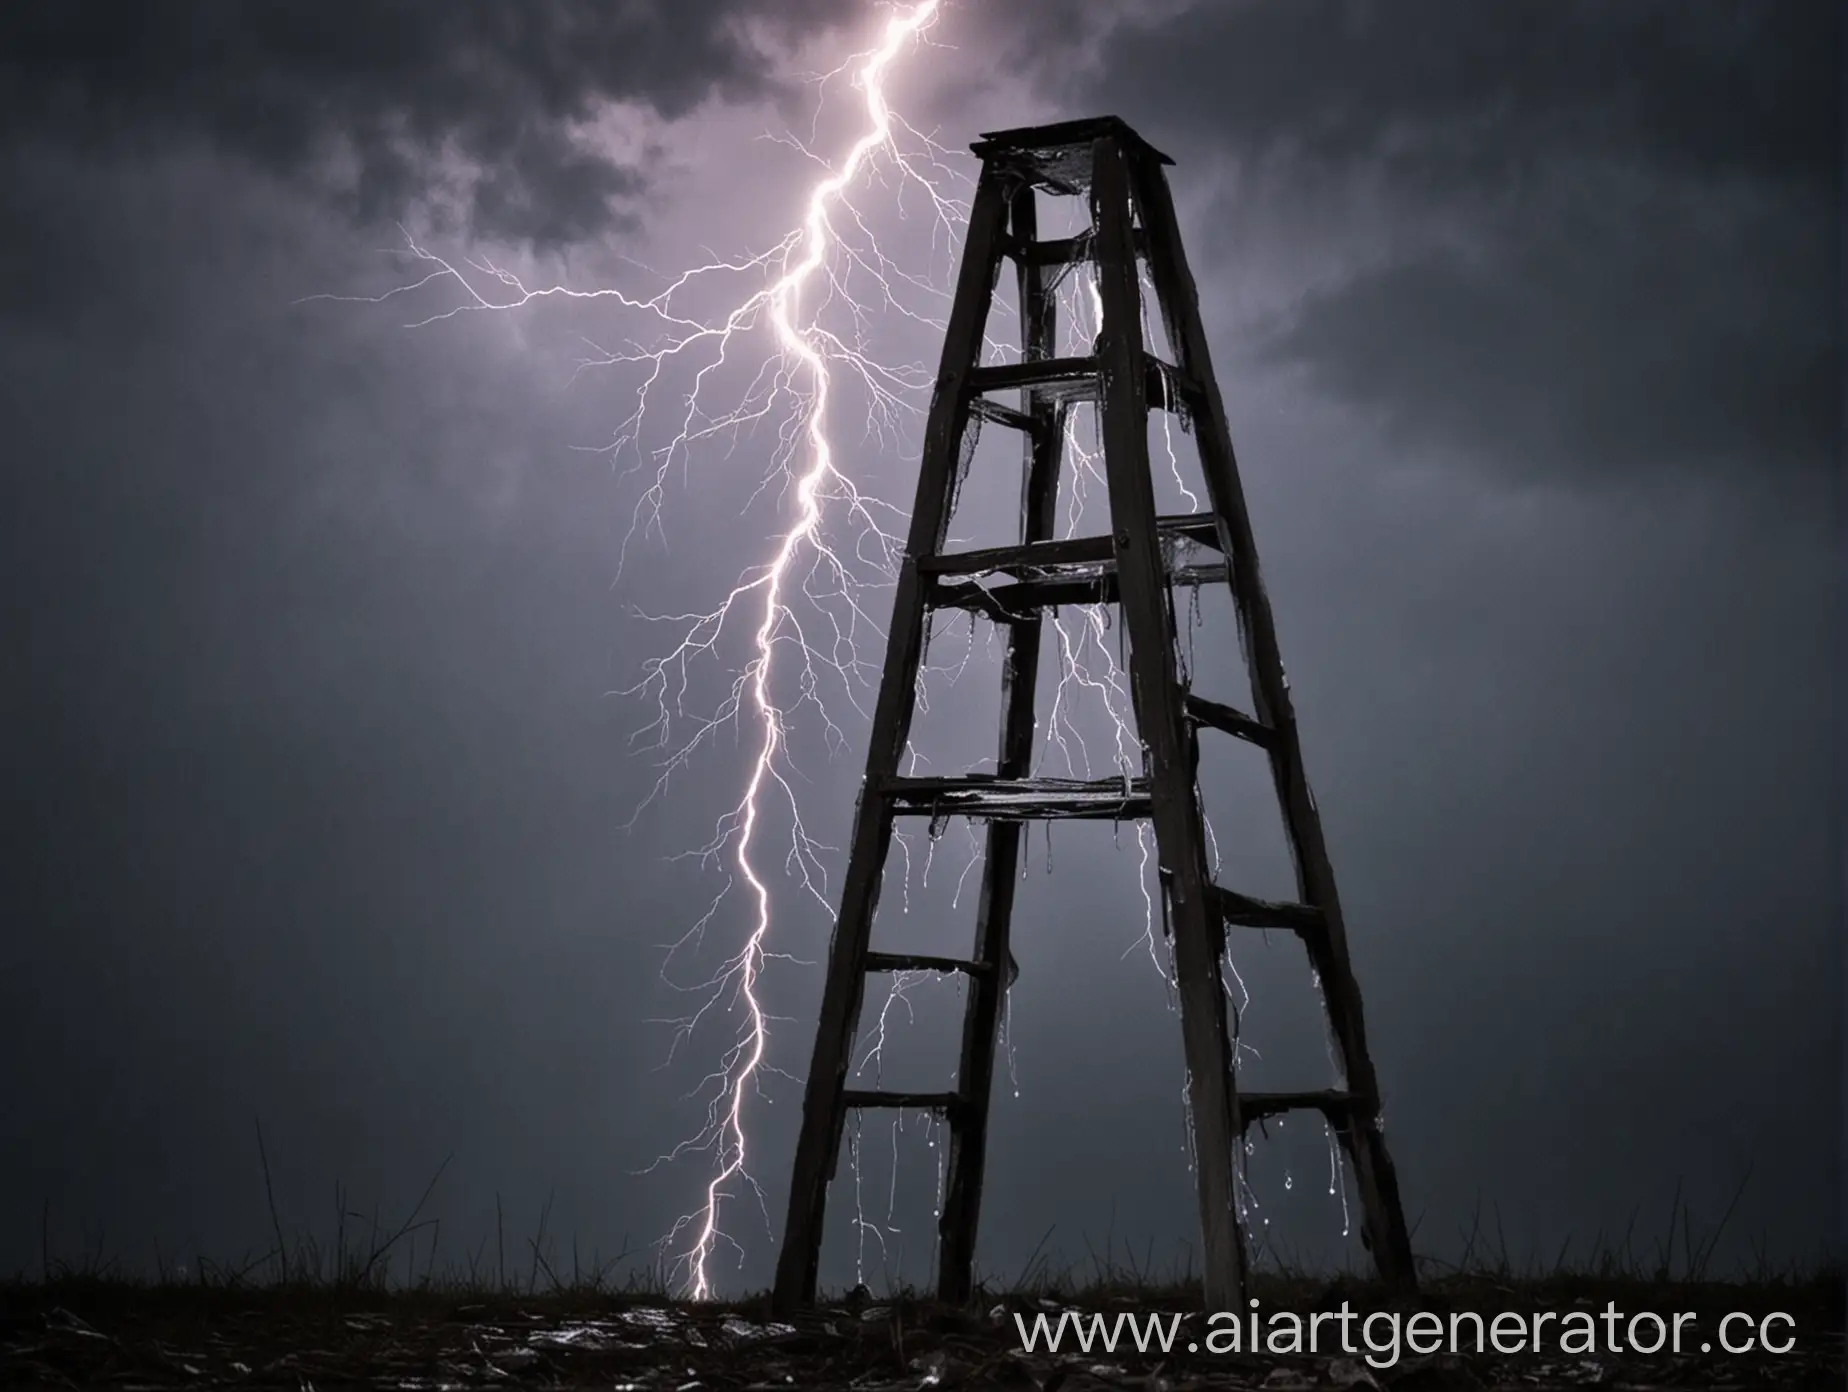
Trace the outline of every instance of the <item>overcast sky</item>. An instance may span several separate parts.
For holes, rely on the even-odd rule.
[[[458,1261],[492,1231],[498,1193],[512,1247],[553,1193],[551,1232],[584,1253],[638,1255],[699,1200],[711,1157],[647,1169],[699,1127],[735,1017],[712,1014],[676,1050],[673,1020],[702,998],[663,980],[664,947],[725,887],[724,868],[683,857],[711,839],[748,775],[752,730],[719,731],[639,816],[662,756],[633,738],[656,713],[635,685],[679,631],[641,615],[709,610],[762,562],[793,500],[761,488],[776,424],[701,444],[667,477],[658,534],[624,543],[642,492],[631,466],[669,441],[685,375],[666,377],[640,441],[622,441],[640,374],[582,362],[658,343],[661,325],[609,297],[411,324],[471,301],[455,277],[370,303],[433,268],[405,257],[404,230],[463,270],[495,265],[529,286],[614,287],[634,301],[703,261],[772,248],[798,224],[817,163],[838,160],[865,110],[842,74],[892,11],[869,0],[682,0],[677,5],[75,3],[0,11],[0,1268],[36,1264],[43,1213],[54,1253],[229,1258],[269,1243],[255,1125],[261,1119],[284,1225],[331,1236],[336,1180],[359,1206],[403,1213],[447,1155],[433,1207]],[[1170,169],[1335,861],[1417,1247],[1454,1257],[1473,1209],[1499,1216],[1512,1256],[1584,1249],[1633,1215],[1651,1255],[1678,1186],[1698,1224],[1715,1222],[1743,1179],[1725,1251],[1839,1249],[1843,1188],[1839,617],[1841,62],[1838,8],[1821,2],[964,0],[904,52],[891,79],[901,143],[952,200],[965,197],[984,129],[1107,113],[1127,119],[1178,163]],[[1034,837],[981,1264],[1004,1280],[1046,1246],[1065,1260],[1131,1244],[1163,1269],[1185,1261],[1196,1218],[1183,1147],[1178,1025],[1142,935],[1134,835],[1101,826]],[[872,297],[862,324],[867,354],[929,375],[959,244],[921,189],[884,155],[852,191],[855,245],[877,241],[904,313]],[[927,1279],[934,1158],[925,1128],[869,1123],[862,1142],[861,1242],[849,1166],[836,1190],[826,1281]],[[788,809],[766,813],[762,856],[776,911],[771,1064],[799,1078],[811,1040],[829,917],[785,870]],[[1254,1086],[1326,1079],[1307,967],[1286,935],[1238,948]],[[1320,1126],[1295,1122],[1251,1178],[1277,1250],[1351,1255]],[[800,1083],[776,1073],[748,1101],[766,1215],[740,1190],[715,1272],[727,1290],[769,1278]],[[841,845],[866,724],[824,672],[835,737],[812,706],[790,739],[805,826]],[[881,914],[881,940],[952,952],[966,945],[968,840],[955,828]],[[923,396],[901,383],[883,430],[865,425],[863,393],[843,387],[835,442],[848,475],[879,499],[908,506]],[[1206,787],[1231,884],[1277,894],[1283,871],[1264,781],[1229,758]],[[995,672],[985,635],[955,684],[935,685],[917,749],[935,768],[988,758]],[[890,1018],[894,1070],[940,1087],[953,1052],[954,989],[925,984]],[[749,928],[749,901],[724,899],[702,945],[667,965],[683,986],[716,968]],[[687,707],[712,712],[746,653],[747,626],[693,667]],[[1016,461],[984,447],[958,534],[1007,498]],[[686,313],[718,314],[762,279],[695,285]],[[708,387],[747,389],[768,345],[760,331]],[[1202,670],[1230,673],[1230,638],[1208,636]],[[952,627],[932,646],[949,665],[970,638]]]

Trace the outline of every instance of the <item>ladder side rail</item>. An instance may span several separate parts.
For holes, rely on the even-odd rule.
[[[1247,1272],[1234,1158],[1242,1140],[1220,961],[1225,930],[1208,895],[1203,828],[1193,776],[1192,728],[1182,713],[1170,602],[1161,550],[1147,442],[1148,406],[1140,321],[1141,294],[1130,224],[1132,187],[1127,156],[1119,140],[1106,136],[1093,144],[1092,209],[1103,323],[1099,346],[1105,464],[1122,613],[1128,636],[1131,693],[1152,795],[1159,864],[1171,918],[1193,1125],[1196,1176],[1204,1242],[1204,1286],[1209,1308],[1241,1308]]]
[[[1002,972],[1012,963],[1011,928],[1025,825],[1020,820],[990,820],[977,908],[973,958],[992,969],[971,983],[964,1015],[957,1085],[968,1101],[951,1132],[940,1221],[938,1296],[946,1302],[963,1303],[971,1297],[997,1043],[1009,980]],[[1031,622],[1009,624],[1002,667],[1002,717],[996,774],[1004,780],[1029,776],[1036,732],[1036,700],[1044,626],[1037,615]],[[1023,545],[1048,540],[1055,530],[1065,407],[1027,388],[1020,407],[1033,422],[1024,443],[1020,532]],[[1049,291],[1049,268],[1023,257],[1016,265],[1023,361],[1044,361],[1056,351],[1057,300]],[[1036,193],[1025,184],[1012,197],[1011,233],[1015,247],[1033,243],[1037,232]]]
[[[1367,1043],[1361,998],[1351,967],[1343,916],[1320,817],[1305,774],[1295,717],[1269,601],[1262,584],[1253,533],[1224,406],[1199,312],[1197,288],[1184,252],[1170,191],[1163,170],[1149,162],[1135,169],[1136,199],[1148,243],[1150,274],[1179,370],[1196,384],[1204,410],[1194,425],[1207,489],[1219,519],[1240,625],[1247,641],[1256,719],[1271,732],[1268,754],[1292,852],[1301,901],[1323,912],[1323,932],[1308,941],[1345,1072],[1344,1087],[1364,1102],[1354,1109],[1352,1126],[1341,1133],[1356,1171],[1369,1247],[1385,1281],[1408,1288],[1416,1278],[1395,1173],[1381,1135],[1379,1085]]]
[[[975,368],[1002,252],[1009,192],[999,171],[985,167],[977,182],[937,380],[927,419],[918,485],[907,545],[898,573],[882,681],[873,719],[864,778],[858,801],[840,907],[831,941],[818,1028],[809,1072],[772,1303],[786,1311],[812,1303],[817,1285],[827,1191],[835,1169],[845,1117],[845,1084],[863,999],[870,935],[892,832],[892,812],[879,786],[899,767],[911,724],[927,620],[920,559],[940,552],[949,520],[958,454],[970,422],[968,377]]]

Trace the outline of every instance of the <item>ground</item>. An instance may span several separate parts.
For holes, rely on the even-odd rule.
[[[988,1295],[970,1309],[950,1309],[920,1300],[849,1300],[779,1322],[760,1301],[697,1306],[649,1295],[591,1290],[386,1289],[335,1282],[256,1287],[225,1277],[194,1285],[67,1277],[0,1287],[0,1386],[104,1388],[501,1388],[671,1390],[995,1388],[1066,1392],[1112,1387],[1148,1390],[1367,1388],[1430,1392],[1470,1389],[1832,1389],[1844,1386],[1842,1276],[1833,1273],[1747,1285],[1559,1277],[1523,1281],[1491,1276],[1428,1281],[1417,1297],[1394,1301],[1359,1284],[1291,1280],[1256,1286],[1266,1310],[1357,1310],[1519,1312],[1553,1311],[1693,1312],[1698,1321],[1684,1353],[1403,1355],[1391,1367],[1370,1367],[1362,1357],[1185,1353],[1185,1341],[1205,1338],[1205,1316],[1190,1314],[1173,1352],[1077,1352],[1068,1333],[1060,1353],[1023,1352],[1014,1317],[1063,1312],[1161,1314],[1200,1308],[1184,1289]],[[1729,1355],[1693,1351],[1731,1311],[1790,1314],[1797,1342],[1789,1353]]]

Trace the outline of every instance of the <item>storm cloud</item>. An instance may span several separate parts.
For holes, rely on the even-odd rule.
[[[1089,79],[1045,63],[1038,79],[1064,99],[1133,107],[1152,139],[1229,171],[1227,200],[1206,213],[1235,227],[1253,222],[1250,205],[1274,199],[1300,220],[1352,219],[1353,236],[1303,228],[1344,260],[1251,328],[1250,353],[1304,371],[1318,390],[1372,412],[1403,440],[1515,479],[1625,484],[1641,471],[1817,472],[1831,464],[1839,386],[1840,7],[1829,5],[1511,3],[1492,7],[1440,0],[1393,4],[1311,0],[1301,5],[1230,3],[1120,24],[1107,38],[1108,67]]]
[[[742,102],[793,89],[777,80],[770,56],[782,45],[858,16],[852,0],[798,0],[767,7],[740,0],[586,6],[551,0],[515,5],[476,0],[434,6],[402,0],[342,8],[301,1],[219,8],[166,0],[147,5],[128,2],[10,7],[0,19],[0,119],[14,136],[121,152],[156,151],[191,138],[283,177],[309,179],[364,219],[395,218],[441,194],[474,234],[560,245],[633,220],[649,174],[649,147],[618,155],[589,128],[610,104],[633,104],[669,121],[709,99]]]
[[[528,282],[654,290],[693,254],[760,251],[788,233],[813,163],[765,132],[811,136],[817,71],[866,46],[887,11],[859,0],[400,4],[57,4],[0,12],[0,155],[13,197],[0,239],[0,584],[12,598],[0,671],[0,915],[0,1268],[36,1264],[45,1211],[53,1249],[235,1253],[269,1240],[252,1120],[262,1116],[285,1222],[324,1226],[329,1185],[407,1207],[445,1153],[444,1232],[472,1250],[505,1198],[511,1243],[556,1188],[553,1231],[644,1254],[706,1180],[701,1158],[647,1170],[699,1117],[695,1090],[724,1039],[703,1035],[665,1062],[687,999],[658,968],[723,880],[687,857],[736,803],[742,755],[728,737],[630,827],[657,774],[626,689],[664,632],[635,615],[704,608],[765,548],[783,500],[756,492],[772,442],[748,435],[670,480],[667,537],[616,574],[635,491],[603,447],[632,405],[625,381],[580,367],[585,349],[655,327],[579,304],[405,326],[457,302],[454,282],[367,304],[406,278],[393,221],[413,222],[454,262],[514,266]],[[1501,1207],[1517,1255],[1661,1220],[1677,1185],[1705,1218],[1753,1171],[1727,1250],[1798,1260],[1841,1238],[1839,498],[1841,18],[1829,4],[1002,0],[956,5],[896,78],[904,116],[952,153],[989,128],[1115,112],[1166,151],[1349,920],[1398,1162],[1423,1251],[1452,1255],[1478,1195]],[[1007,1087],[995,1120],[983,1268],[1011,1276],[1046,1234],[1074,1261],[1111,1231],[1181,1262],[1196,1231],[1179,1108],[1178,1030],[1139,944],[1134,839],[1059,830],[1022,889]],[[1311,988],[1293,943],[1241,945],[1263,1070],[1322,1063]],[[805,1063],[828,916],[779,874],[778,1067]],[[1288,1175],[1327,1170],[1323,1137],[1303,1133],[1259,1179],[1285,1244],[1351,1259],[1333,1200]],[[845,744],[800,730],[816,836],[842,842],[865,730],[844,714]],[[941,275],[958,247],[888,181],[857,197],[897,264]],[[1209,791],[1241,889],[1288,868],[1229,774]],[[768,1214],[778,1225],[798,1089],[775,1076],[754,1119]],[[841,434],[842,462],[879,497],[908,497],[916,454],[858,428]],[[986,749],[993,672],[979,664],[930,718]],[[746,1202],[733,1285],[763,1283],[770,1235]],[[920,901],[909,924],[961,951],[968,920]],[[814,149],[829,158],[854,115],[837,78]],[[902,358],[935,356],[937,330],[890,315]],[[949,1039],[948,997],[920,997],[918,1039]],[[907,1171],[911,1229],[929,1231],[924,1161]],[[737,899],[709,927],[714,953],[736,946]],[[1016,480],[1000,467],[968,495],[1008,500]]]

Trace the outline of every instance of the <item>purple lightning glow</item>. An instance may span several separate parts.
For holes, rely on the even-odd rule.
[[[622,561],[637,536],[663,536],[661,511],[671,476],[695,447],[773,421],[780,440],[759,493],[774,483],[793,501],[793,515],[773,540],[770,560],[746,575],[710,611],[642,616],[677,628],[680,636],[626,693],[651,700],[656,714],[640,735],[664,755],[654,787],[636,810],[638,818],[716,732],[744,724],[756,733],[742,792],[695,858],[728,863],[751,897],[751,925],[742,945],[703,981],[678,988],[701,996],[702,1004],[675,1025],[675,1050],[715,1011],[742,1008],[744,1027],[695,1092],[709,1092],[706,1125],[655,1163],[702,1151],[716,1158],[699,1207],[662,1238],[669,1276],[696,1299],[712,1295],[711,1258],[722,1239],[721,1214],[734,1184],[752,1188],[745,1109],[768,1065],[769,1021],[759,989],[773,923],[772,896],[757,854],[764,799],[774,790],[794,816],[787,860],[802,888],[830,913],[821,846],[806,833],[784,765],[791,706],[776,701],[780,651],[791,649],[804,704],[819,712],[832,747],[847,740],[818,696],[823,668],[846,680],[849,701],[862,668],[855,644],[881,628],[861,607],[865,568],[887,575],[903,541],[893,532],[903,513],[861,492],[838,465],[827,422],[837,371],[851,375],[869,396],[871,429],[886,436],[929,375],[877,363],[852,340],[823,326],[820,312],[836,297],[864,315],[846,282],[854,270],[872,277],[886,306],[910,315],[895,291],[926,286],[887,260],[847,195],[878,157],[922,195],[945,232],[963,219],[958,203],[940,193],[942,149],[894,116],[884,85],[892,66],[936,23],[942,0],[916,0],[888,20],[880,43],[822,79],[848,72],[864,108],[863,130],[829,173],[808,189],[799,225],[765,253],[737,260],[715,260],[682,272],[651,298],[637,298],[613,288],[528,287],[514,272],[487,260],[450,261],[407,237],[408,254],[428,271],[378,296],[314,296],[379,303],[446,281],[462,287],[462,301],[412,322],[419,328],[470,313],[513,311],[545,300],[602,301],[655,320],[666,337],[660,346],[594,350],[578,370],[635,365],[643,371],[633,410],[604,450],[614,456],[634,450],[652,465],[623,542]],[[747,607],[754,613],[749,660],[714,713],[691,718],[685,708],[692,662],[714,653],[728,626]],[[738,404],[707,415],[702,403],[735,342],[767,325],[774,350]],[[642,454],[643,422],[654,413],[668,366],[704,351],[669,444]],[[758,275],[768,280],[716,319],[695,318],[677,307],[683,294],[710,277]],[[806,633],[790,599],[797,589],[809,600],[833,599],[845,608],[826,647]],[[730,880],[668,954],[668,961],[700,942],[734,885]],[[828,542],[822,527],[827,504],[844,511],[861,536],[850,552]],[[908,156],[895,139],[901,129],[926,153]],[[866,248],[849,244],[841,224],[865,234]]]
[[[851,488],[835,468],[826,426],[830,381],[827,358],[795,320],[798,293],[823,267],[831,241],[827,212],[874,150],[890,144],[893,123],[883,92],[884,75],[905,44],[934,20],[940,0],[925,0],[889,23],[883,43],[866,58],[855,82],[865,97],[870,129],[857,140],[837,172],[817,185],[809,198],[801,236],[802,254],[771,287],[765,299],[778,344],[807,372],[813,389],[805,429],[811,463],[796,481],[797,522],[782,538],[775,557],[762,576],[732,589],[723,608],[761,587],[763,615],[754,637],[756,656],[746,672],[762,738],[738,809],[734,859],[754,898],[756,919],[736,966],[737,990],[750,1016],[746,1047],[726,1081],[719,1168],[708,1185],[691,1253],[691,1295],[703,1299],[712,1292],[708,1261],[719,1234],[720,1207],[726,1183],[745,1174],[747,1140],[743,1120],[744,1097],[764,1059],[767,1037],[764,1009],[755,992],[771,924],[771,896],[749,855],[759,814],[758,797],[768,779],[782,780],[774,765],[783,739],[783,712],[770,700],[769,683],[776,631],[787,613],[782,594],[799,550],[814,540],[821,516],[818,492],[831,479]]]
[[[462,287],[462,301],[414,321],[420,327],[475,312],[507,312],[545,300],[600,301],[655,322],[664,339],[654,346],[593,347],[578,370],[633,366],[642,373],[633,410],[602,449],[613,457],[633,451],[646,480],[623,541],[623,561],[637,537],[664,537],[661,509],[674,472],[700,444],[735,443],[746,430],[769,421],[778,438],[759,495],[774,484],[790,505],[765,562],[745,573],[709,611],[642,616],[679,634],[625,694],[646,698],[655,713],[641,737],[663,757],[638,816],[722,729],[751,732],[741,795],[692,858],[730,870],[725,884],[666,957],[696,948],[739,880],[749,896],[749,927],[740,946],[703,980],[675,987],[700,1000],[675,1026],[671,1055],[711,1016],[740,1012],[742,1026],[694,1091],[706,1102],[705,1125],[656,1161],[657,1165],[700,1152],[714,1157],[700,1203],[661,1239],[666,1275],[695,1299],[714,1295],[713,1258],[725,1232],[725,1206],[747,1189],[764,1201],[751,1172],[747,1108],[769,1073],[770,1022],[759,983],[773,952],[774,905],[762,857],[762,817],[771,798],[791,815],[785,866],[831,919],[824,847],[805,830],[789,766],[789,721],[799,708],[811,708],[837,751],[848,739],[819,695],[825,676],[840,680],[849,703],[877,668],[861,659],[858,646],[881,631],[862,604],[867,590],[890,575],[901,548],[901,511],[863,492],[840,466],[829,418],[840,376],[867,393],[869,432],[885,440],[929,387],[931,372],[878,363],[861,348],[870,307],[848,284],[853,275],[871,277],[881,307],[932,325],[902,301],[903,290],[941,297],[946,292],[888,261],[851,194],[878,167],[919,192],[949,242],[965,217],[943,149],[904,122],[887,104],[886,78],[938,21],[943,0],[898,6],[878,44],[826,76],[849,74],[863,117],[858,137],[807,191],[799,224],[763,254],[701,264],[676,275],[653,297],[635,297],[616,289],[528,288],[515,273],[488,260],[449,261],[407,237],[408,253],[426,273],[377,297],[322,296],[377,303],[444,281]],[[1141,750],[1108,606],[1052,612],[1059,677],[1042,730],[1042,754],[1073,777],[1139,774]],[[689,670],[747,613],[749,657],[714,712],[688,715]],[[1104,491],[1100,431],[1080,432],[1076,413],[1068,421],[1064,535],[1078,535],[1087,499]],[[1125,952],[1143,947],[1173,995],[1173,966],[1159,927],[1152,828],[1136,824],[1144,930]],[[712,414],[704,403],[738,340],[768,328],[771,351],[737,404]],[[660,411],[666,370],[679,360],[699,361],[665,447],[643,449],[643,422]],[[716,318],[681,310],[681,297],[712,278],[744,276],[763,282]],[[1082,342],[1101,328],[1101,299],[1090,275],[1068,274],[1056,289]],[[910,1011],[905,993],[928,973],[896,974],[856,1069],[878,1068],[895,1007]],[[1100,702],[1111,734],[1108,757],[1093,754],[1076,710]],[[799,595],[827,617],[826,639],[806,632],[793,601]],[[847,306],[854,332],[828,330],[821,314],[832,302]],[[1164,433],[1173,481],[1191,511],[1199,508]],[[865,1238],[885,1236],[860,1206],[856,1216],[864,1272]],[[831,516],[857,534],[851,547],[831,540]],[[957,899],[980,855],[971,829],[971,854],[958,879]],[[849,1143],[860,1194],[860,1127]],[[900,835],[908,896],[912,848]],[[792,681],[800,695],[780,702],[777,690]],[[923,857],[926,880],[936,838]],[[900,134],[922,152],[907,155]]]

